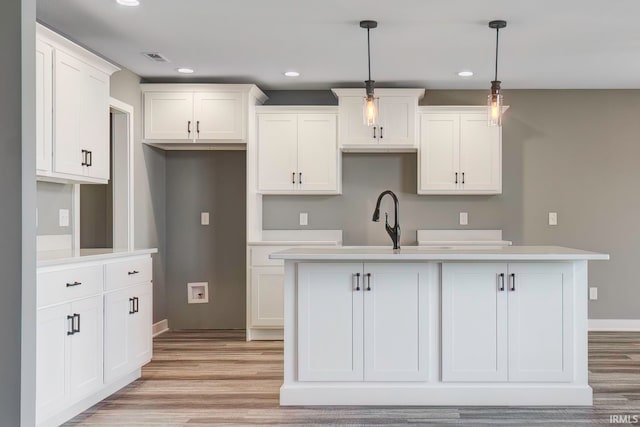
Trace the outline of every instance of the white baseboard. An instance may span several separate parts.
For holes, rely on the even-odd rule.
[[[591,331],[640,331],[640,319],[588,319],[588,330]]]
[[[153,337],[155,337],[169,330],[168,319],[164,319],[160,321],[153,324],[152,333],[153,333]]]

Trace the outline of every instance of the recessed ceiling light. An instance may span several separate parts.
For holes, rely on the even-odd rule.
[[[463,77],[469,77],[473,76],[473,72],[471,71],[460,71],[459,73],[458,71],[458,76]]]
[[[295,71],[288,71],[284,73],[285,76],[290,77],[296,77],[300,76],[300,73]]]
[[[131,7],[139,6],[140,4],[139,0],[116,0],[119,5]]]
[[[190,74],[194,73],[194,70],[190,68],[188,68],[182,67],[177,69],[178,72],[184,74]]]

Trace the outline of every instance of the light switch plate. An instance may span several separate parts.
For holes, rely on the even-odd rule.
[[[597,300],[598,298],[598,288],[596,287],[590,287],[589,290],[589,299],[592,300]]]
[[[553,226],[558,225],[558,220],[557,213],[555,212],[549,212],[548,217],[548,223]]]
[[[201,212],[201,225],[209,225],[210,223],[210,217],[209,212]]]
[[[460,212],[459,217],[459,221],[460,225],[468,225],[468,213],[466,212]]]
[[[308,213],[302,213],[301,211],[299,218],[299,223],[301,226],[305,226],[308,225]]]
[[[59,226],[62,227],[68,227],[70,223],[69,210],[67,209],[60,209],[59,212]]]

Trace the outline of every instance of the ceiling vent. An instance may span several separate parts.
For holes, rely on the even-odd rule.
[[[150,60],[156,62],[166,63],[170,62],[168,59],[161,54],[157,52],[143,52],[142,54]]]

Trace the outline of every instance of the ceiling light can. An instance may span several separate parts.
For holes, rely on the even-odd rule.
[[[470,77],[474,75],[475,74],[471,71],[465,70],[457,73],[458,76],[463,77]]]
[[[182,67],[175,70],[179,72],[179,73],[186,74],[190,74],[194,73],[194,70],[190,68]]]
[[[116,2],[120,5],[124,6],[131,7],[139,6],[140,4],[139,0],[116,0]]]
[[[300,73],[296,71],[287,71],[283,74],[287,77],[299,77],[300,75]]]

